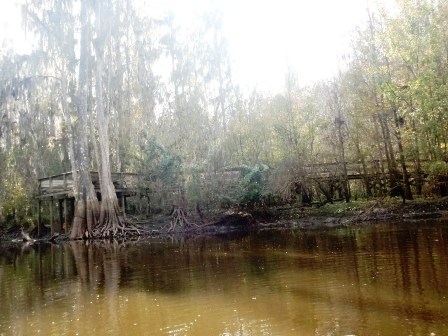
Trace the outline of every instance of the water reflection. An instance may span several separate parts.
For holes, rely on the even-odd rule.
[[[213,238],[198,238],[179,241],[156,240],[123,244],[98,242],[93,243],[73,242],[61,245],[44,244],[26,247],[0,246],[0,334],[23,335],[43,334],[72,335],[102,334],[175,335],[409,335],[448,335],[448,313],[446,309],[448,293],[448,226],[442,222],[422,222],[397,225],[377,225],[360,228],[350,228],[315,231],[276,232],[268,231],[235,239]]]

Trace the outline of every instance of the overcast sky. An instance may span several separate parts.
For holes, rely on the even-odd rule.
[[[224,15],[224,28],[229,44],[235,81],[245,88],[256,87],[262,90],[278,91],[282,87],[285,73],[289,67],[295,70],[301,83],[308,84],[314,81],[327,78],[336,73],[341,63],[341,56],[348,51],[352,34],[355,27],[364,23],[366,19],[368,0],[314,0],[310,1],[296,0],[136,0],[151,13],[163,13],[171,9],[177,16],[179,21],[188,25],[200,13],[207,9],[218,8],[222,10]],[[0,13],[0,41],[7,37],[14,45],[18,52],[27,52],[27,48],[21,28],[20,7],[9,1],[2,1]]]
[[[365,21],[366,11],[366,0],[315,0],[311,1],[291,0],[262,1],[257,7],[249,5],[256,2],[239,2],[245,4],[240,11],[230,8],[225,12],[229,12],[228,31],[232,55],[238,76],[241,81],[251,85],[255,84],[261,89],[277,89],[283,85],[285,73],[289,67],[297,71],[299,80],[304,84],[331,76],[337,72],[341,56],[348,51],[353,29]]]
[[[354,28],[365,23],[367,15],[368,0],[314,0],[310,1],[296,0],[202,0],[165,0],[160,1],[142,0],[150,12],[162,12],[172,7],[181,21],[188,24],[188,20],[194,20],[195,14],[207,8],[220,8],[224,14],[224,27],[229,43],[235,80],[244,87],[256,87],[262,90],[278,91],[282,88],[286,71],[290,68],[297,72],[299,80],[302,84],[308,84],[314,81],[327,78],[337,73],[343,55],[348,52]]]

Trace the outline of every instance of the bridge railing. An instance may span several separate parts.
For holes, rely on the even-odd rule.
[[[74,180],[72,171],[60,174],[41,178],[38,180],[39,184],[38,197],[54,195],[68,194],[72,192]],[[120,172],[116,173],[112,173],[112,181],[117,191],[127,190],[136,188],[138,184],[138,174],[134,173],[125,173]],[[99,173],[95,171],[91,171],[90,174],[93,185],[96,190],[100,190],[100,180]]]

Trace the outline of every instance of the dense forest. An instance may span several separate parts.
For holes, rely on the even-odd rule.
[[[446,196],[448,191],[448,2],[433,0],[396,0],[397,11],[393,13],[378,9],[368,11],[368,21],[352,33],[352,49],[345,57],[345,65],[333,79],[302,87],[293,69],[286,74],[284,89],[280,93],[244,92],[232,78],[231,64],[220,11],[204,13],[193,27],[178,27],[174,15],[161,19],[140,15],[133,1],[46,0],[28,2],[22,7],[24,29],[36,36],[36,47],[30,55],[19,55],[5,49],[0,52],[0,223],[33,226],[36,222],[36,196],[39,178],[72,171],[74,179],[75,214],[71,231],[71,237],[107,235],[134,229],[121,217],[111,173],[118,172],[138,173],[140,187],[126,206],[137,215],[169,214],[180,210],[197,215],[221,209],[330,202],[337,200],[391,196],[409,200],[416,196]],[[101,187],[101,203],[92,185],[90,171],[98,171]]]

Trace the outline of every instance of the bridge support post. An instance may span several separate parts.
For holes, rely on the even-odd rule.
[[[121,197],[122,208],[123,218],[126,219],[126,207],[125,194],[126,193],[122,192]]]
[[[64,199],[58,199],[58,204],[59,220],[55,231],[57,231],[57,233],[61,233],[64,227],[64,219],[65,221],[64,212],[64,206],[63,208]]]
[[[53,197],[50,197],[50,202],[49,206],[50,212],[50,223],[51,231],[51,235],[53,235],[55,230],[54,230],[53,213]]]
[[[68,201],[66,197],[65,197],[63,201],[63,214],[64,220],[63,225],[64,233],[67,234],[68,232],[68,214],[67,203]]]
[[[37,224],[38,236],[39,238],[42,232],[42,228],[41,215],[41,201],[42,200],[38,199],[38,213]]]

